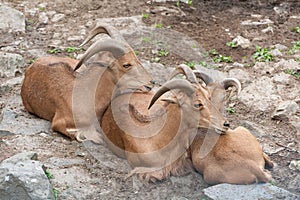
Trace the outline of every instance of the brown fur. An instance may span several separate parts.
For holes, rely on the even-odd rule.
[[[197,171],[203,174],[205,181],[209,184],[229,183],[234,184],[248,184],[262,182],[269,182],[273,176],[264,168],[266,164],[269,168],[273,167],[273,164],[269,157],[265,154],[256,138],[246,129],[242,127],[239,127],[233,130],[228,130],[226,134],[220,135],[216,144],[206,157],[201,158],[200,154],[200,150],[203,144],[204,138],[203,134],[198,134],[191,146],[192,162]]]
[[[107,111],[104,114],[101,124],[102,129],[109,147],[113,152],[119,156],[127,159],[130,165],[134,168],[131,174],[138,174],[142,180],[154,182],[158,180],[163,180],[171,175],[178,176],[182,175],[191,169],[191,165],[190,156],[187,150],[196,133],[198,127],[210,128],[218,130],[226,131],[228,127],[223,127],[226,120],[211,103],[207,96],[207,92],[202,87],[198,87],[193,97],[189,97],[183,93],[176,93],[178,100],[174,97],[166,97],[158,102],[148,112],[147,108],[154,93],[133,93],[120,96],[113,100]],[[203,103],[203,107],[198,108],[194,108],[193,104]],[[166,114],[161,114],[163,109]]]
[[[106,68],[90,65],[85,69],[78,73],[72,70],[78,61],[70,58],[50,57],[42,57],[27,68],[24,81],[21,90],[21,96],[25,107],[29,112],[47,120],[52,121],[52,129],[62,133],[71,138],[80,140],[85,139],[89,139],[98,143],[101,142],[100,134],[96,130],[98,123],[111,100],[113,91],[116,87],[119,92],[129,89],[134,90],[147,91],[152,87],[151,78],[136,57],[132,51],[115,60],[110,52],[97,53],[95,60],[106,63],[110,67]],[[130,64],[132,66],[124,69],[123,64]]]

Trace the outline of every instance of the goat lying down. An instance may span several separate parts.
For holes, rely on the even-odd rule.
[[[129,91],[139,91],[143,92],[148,91],[153,87],[152,78],[143,67],[131,48],[113,27],[105,25],[96,28],[99,33],[105,33],[110,35],[112,39],[108,39],[104,41],[97,41],[90,47],[79,61],[70,58],[50,57],[42,57],[27,68],[23,84],[21,90],[21,95],[24,106],[29,112],[47,120],[52,121],[52,129],[61,133],[73,139],[81,140],[88,139],[98,143],[102,142],[100,135],[97,131],[99,129],[99,122],[103,114],[111,100],[113,91],[121,93]],[[95,57],[92,63],[86,66],[86,68],[80,72],[75,72],[87,60],[93,56]]]
[[[271,173],[264,168],[272,168],[273,164],[269,157],[265,154],[256,138],[244,127],[238,127],[234,129],[230,129],[223,135],[219,135],[209,132],[209,140],[208,145],[205,141],[207,136],[207,130],[199,129],[197,134],[190,148],[192,161],[193,165],[197,171],[203,174],[205,181],[209,184],[229,183],[236,184],[248,184],[260,182],[268,182],[272,179]],[[222,113],[224,109],[225,95],[225,89],[219,84],[208,77],[203,76],[198,72],[196,72],[196,76],[201,78],[206,83],[211,95],[211,99]],[[210,148],[210,152],[204,153],[211,140],[215,140],[214,146]]]
[[[129,93],[119,96],[114,99],[102,118],[101,127],[106,139],[108,146],[113,152],[119,156],[127,159],[130,165],[134,168],[130,174],[138,174],[142,180],[153,182],[164,179],[171,175],[178,176],[182,175],[192,169],[191,161],[188,149],[197,133],[197,129],[201,127],[210,129],[221,134],[227,131],[229,124],[220,112],[216,109],[207,96],[208,92],[199,85],[193,73],[183,67],[179,67],[172,76],[174,76],[179,73],[184,73],[188,78],[193,77],[193,84],[185,80],[171,80],[164,84],[156,93],[152,92],[144,93]],[[167,91],[173,92],[173,95],[165,96]],[[155,102],[155,105],[148,112],[148,105],[152,106]],[[160,101],[157,99],[164,94]]]

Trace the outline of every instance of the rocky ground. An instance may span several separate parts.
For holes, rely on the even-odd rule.
[[[239,0],[227,1],[186,1],[187,3],[175,1],[164,2],[131,0],[125,1],[106,0],[97,2],[89,0],[41,1],[1,0],[0,9],[0,97],[1,113],[0,136],[0,199],[28,199],[69,199],[226,199],[297,199],[296,195],[300,195],[300,147],[299,143],[300,135],[300,2],[272,0],[266,1],[243,1]],[[27,113],[22,105],[19,95],[21,85],[26,67],[36,59],[44,55],[68,56],[76,58],[85,51],[77,47],[96,23],[107,22],[117,27],[134,49],[146,68],[158,83],[163,83],[172,68],[181,63],[186,63],[191,67],[207,72],[219,80],[225,77],[235,77],[241,81],[243,89],[238,99],[233,99],[229,102],[226,114],[233,127],[242,125],[250,129],[260,142],[264,150],[276,164],[272,172],[274,180],[269,184],[245,186],[232,186],[224,184],[212,187],[204,183],[201,175],[195,172],[183,177],[174,177],[157,184],[144,185],[135,177],[125,178],[130,169],[126,161],[114,156],[106,147],[87,142],[78,143],[50,130],[50,124]]]

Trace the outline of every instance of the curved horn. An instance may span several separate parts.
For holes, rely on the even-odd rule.
[[[104,24],[104,23],[97,26],[90,32],[88,36],[80,46],[81,47],[86,44],[92,39],[99,34],[104,33],[104,34],[108,34],[112,39],[120,40],[126,42],[122,35],[121,35],[117,29],[107,24]]]
[[[207,85],[212,82],[214,81],[210,76],[205,73],[199,71],[199,70],[195,70],[193,71],[196,77],[199,78],[204,81],[205,84]]]
[[[191,83],[196,84],[196,83],[198,84],[197,78],[196,77],[192,70],[187,66],[188,65],[182,64],[174,70],[171,75],[169,79],[169,80],[173,78],[179,74],[181,74],[185,75],[187,80]]]
[[[83,56],[77,64],[74,70],[75,71],[87,60],[94,55],[99,52],[104,51],[110,51],[116,59],[117,58],[118,58],[126,53],[130,51],[130,50],[127,49],[125,44],[117,40],[109,39],[108,40],[102,41],[98,41],[94,43],[91,47],[89,47]]]
[[[241,91],[241,84],[239,80],[235,78],[225,78],[221,83],[221,84],[224,88],[226,90],[230,87],[235,87],[237,90],[237,94],[238,96]]]
[[[165,93],[173,89],[180,89],[184,92],[189,96],[190,96],[194,93],[195,89],[192,87],[191,83],[186,80],[182,79],[174,79],[176,80],[171,80],[162,85],[152,98],[149,106],[148,109],[150,109],[154,103],[155,103],[157,99]]]

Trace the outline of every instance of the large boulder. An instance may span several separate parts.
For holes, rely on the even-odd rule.
[[[1,199],[11,199],[34,200],[51,200],[55,198],[52,191],[52,187],[49,182],[47,177],[45,174],[41,164],[37,159],[37,154],[33,152],[25,152],[13,156],[3,161],[0,165],[0,195]]]
[[[22,31],[20,32],[25,32],[25,17],[23,13],[15,9],[9,7],[5,5],[0,3],[0,30],[2,30],[6,32],[17,32]]]

